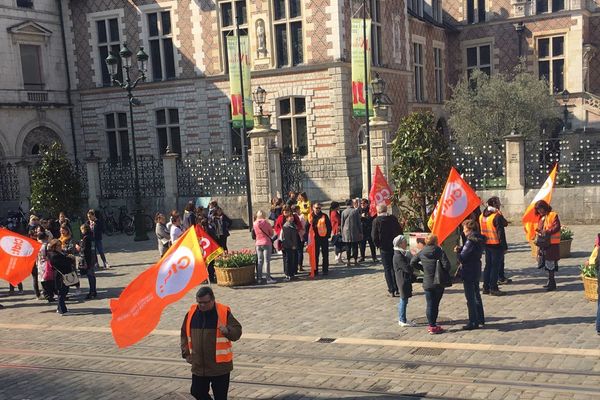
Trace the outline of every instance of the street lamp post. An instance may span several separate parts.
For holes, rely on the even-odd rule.
[[[259,86],[258,86],[256,90],[252,93],[253,99],[254,102],[258,105],[259,109],[259,116],[263,117],[263,105],[264,105],[266,101],[266,97],[267,93],[266,90]]]
[[[143,208],[141,202],[141,197],[137,159],[136,143],[133,113],[133,105],[140,105],[139,100],[134,97],[132,92],[136,87],[140,81],[145,81],[146,64],[148,57],[141,46],[136,56],[140,75],[136,80],[132,80],[130,73],[132,66],[132,52],[124,42],[119,53],[122,63],[122,67],[125,72],[124,81],[122,82],[117,79],[118,69],[118,59],[111,52],[105,61],[111,75],[113,85],[121,88],[127,91],[129,107],[129,112],[131,124],[131,135],[133,154],[134,176],[135,206],[135,213],[134,218],[135,232],[134,241],[144,241],[149,240],[144,224],[143,213]]]
[[[367,160],[367,189],[366,193],[370,192],[371,184],[371,157],[370,134],[369,98],[368,83],[365,86],[365,108],[366,112],[365,133],[366,154]],[[366,28],[367,7],[366,0],[363,0],[363,11],[362,15],[363,23],[363,49],[364,71],[364,76],[365,82],[368,78],[368,50],[369,46],[366,44],[370,43],[370,38],[367,38],[367,26]]]
[[[563,113],[563,132],[565,132],[567,128],[568,119],[569,113],[567,104],[568,104],[570,98],[570,94],[568,90],[564,89],[561,94],[564,106]]]

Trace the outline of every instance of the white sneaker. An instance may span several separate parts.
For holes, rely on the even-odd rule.
[[[269,284],[273,284],[277,283],[277,281],[273,279],[273,278],[269,276],[266,281],[268,285]]]
[[[416,325],[413,321],[409,321],[405,322],[399,321],[398,324],[401,327],[416,327]]]
[[[107,269],[111,269],[111,267],[108,263],[106,264],[105,264],[104,268]]]

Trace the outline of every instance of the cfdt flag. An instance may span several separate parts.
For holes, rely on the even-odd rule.
[[[379,166],[376,167],[376,168],[372,186],[370,190],[369,196],[370,206],[370,216],[376,216],[377,212],[376,207],[380,204],[384,204],[388,205],[391,204],[392,191]]]
[[[474,190],[465,182],[456,169],[452,167],[446,184],[438,204],[433,226],[432,233],[437,236],[440,244],[453,232],[472,211],[480,205],[481,201]]]
[[[217,244],[213,238],[209,235],[201,228],[200,224],[196,224],[195,227],[196,234],[199,242],[202,254],[207,265],[224,252],[224,250]]]
[[[16,286],[29,276],[30,276],[39,251],[41,247],[41,243],[6,229],[0,227],[0,278],[8,281],[11,285]]]
[[[526,235],[527,240],[532,241],[535,237],[537,225],[539,220],[539,217],[535,215],[535,211],[534,207],[537,202],[544,199],[549,205],[551,201],[553,190],[555,184],[558,167],[558,163],[556,163],[553,168],[544,184],[526,210],[522,218],[522,221]]]
[[[207,279],[208,275],[205,262],[200,249],[199,242],[194,229],[188,229],[184,234],[165,254],[159,262],[142,273],[127,286],[118,299],[110,300],[110,307],[112,314],[111,327],[113,338],[120,349],[136,343],[152,332],[159,322],[163,309],[182,298],[187,292]]]

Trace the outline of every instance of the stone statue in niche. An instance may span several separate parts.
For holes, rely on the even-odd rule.
[[[399,64],[402,62],[401,47],[402,38],[401,33],[401,23],[399,15],[394,15],[393,20],[392,28],[393,38],[393,58],[395,62]]]
[[[258,57],[263,58],[267,56],[266,35],[264,19],[258,19],[256,22],[256,31],[257,49]]]

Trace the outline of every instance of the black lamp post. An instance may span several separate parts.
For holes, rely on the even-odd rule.
[[[563,132],[565,132],[567,128],[568,119],[569,113],[567,104],[568,104],[570,98],[570,94],[568,90],[564,89],[561,94],[564,106],[563,113],[564,124],[563,127]]]
[[[371,188],[371,158],[370,135],[369,97],[369,92],[368,87],[365,87],[365,109],[366,113],[365,128],[365,139],[367,158],[367,194]],[[364,72],[365,82],[368,78],[368,47],[367,43],[371,43],[371,38],[367,38],[367,30],[366,26],[367,14],[367,1],[363,0],[362,3],[363,11],[362,15],[363,23],[363,52]]]
[[[140,105],[139,100],[134,97],[132,91],[140,81],[145,81],[146,63],[149,58],[141,46],[136,56],[140,76],[133,80],[130,75],[130,71],[132,67],[132,52],[124,42],[119,53],[122,63],[122,67],[125,72],[124,81],[120,82],[117,78],[119,60],[111,52],[105,61],[110,72],[113,84],[127,91],[127,95],[129,104],[129,112],[131,123],[131,135],[133,154],[134,176],[135,204],[135,213],[134,218],[135,232],[134,241],[144,241],[149,239],[145,230],[142,205],[137,162],[136,141],[135,136],[133,112],[133,105]]]
[[[385,92],[386,84],[386,83],[379,75],[379,73],[375,73],[375,77],[371,82],[372,92],[373,90],[374,101],[375,105],[381,105],[382,103],[382,97]]]
[[[258,86],[256,90],[252,93],[253,99],[254,102],[258,105],[259,109],[259,115],[262,116],[263,114],[263,105],[265,104],[266,100],[267,93],[265,89],[264,89],[260,86]]]

